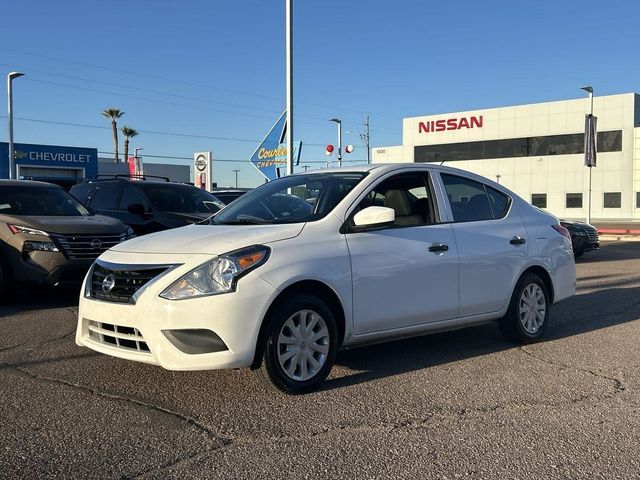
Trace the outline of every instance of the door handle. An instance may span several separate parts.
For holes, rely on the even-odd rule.
[[[513,245],[519,245],[524,244],[526,243],[526,239],[522,237],[516,235],[511,239],[509,243]]]
[[[449,247],[445,244],[435,243],[427,249],[431,252],[435,252],[435,253],[448,251]]]

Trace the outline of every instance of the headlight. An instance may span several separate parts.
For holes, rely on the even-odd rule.
[[[26,252],[37,251],[41,251],[58,252],[59,251],[53,242],[28,241],[23,242],[23,251]]]
[[[50,235],[46,232],[28,227],[17,225],[7,224],[10,231],[14,234],[38,235],[39,236],[48,236]]]
[[[256,245],[224,254],[203,264],[184,275],[161,293],[161,297],[171,300],[175,300],[234,292],[238,279],[266,262],[270,253],[269,247],[261,245]]]

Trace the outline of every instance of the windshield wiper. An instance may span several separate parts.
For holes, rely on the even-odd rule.
[[[213,218],[213,222],[218,225],[257,225],[272,224],[273,222],[272,220],[268,220],[257,218],[235,218],[237,219],[221,222],[217,222]]]

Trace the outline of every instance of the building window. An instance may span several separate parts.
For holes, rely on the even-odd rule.
[[[582,193],[567,193],[566,196],[566,208],[582,208],[582,201],[583,197]]]
[[[532,194],[531,198],[531,202],[533,206],[535,206],[539,208],[547,208],[547,194]]]
[[[640,208],[640,192],[636,192],[636,208]]]
[[[604,208],[621,208],[621,192],[604,192]]]
[[[464,161],[468,160],[558,155],[579,154],[584,153],[584,133],[571,134],[484,141],[453,143],[449,144],[414,146],[414,162],[421,162]],[[615,131],[597,132],[598,152],[611,152],[622,151],[622,130]]]

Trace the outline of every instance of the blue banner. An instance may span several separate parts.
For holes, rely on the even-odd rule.
[[[287,160],[287,146],[284,144],[286,131],[286,112],[284,112],[271,129],[251,157],[250,161],[260,172],[266,179],[270,181],[286,174]],[[299,157],[301,152],[302,142],[297,142],[293,154],[294,164],[299,163]]]

